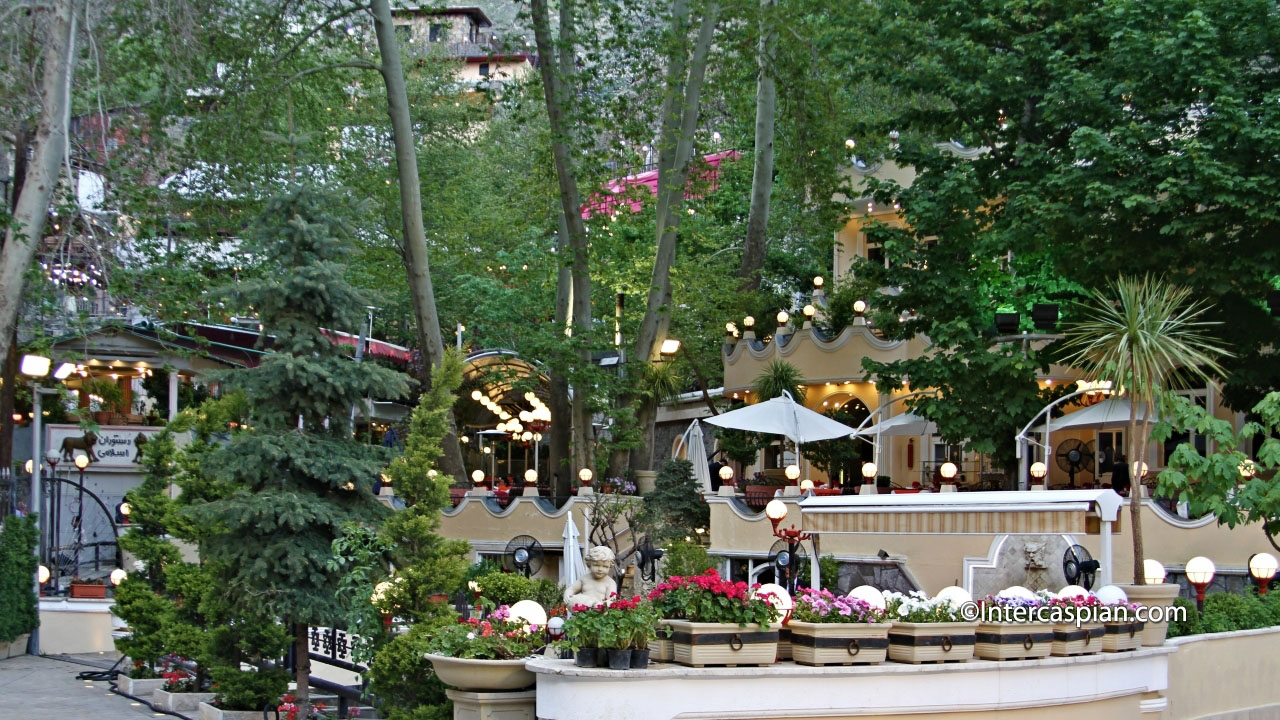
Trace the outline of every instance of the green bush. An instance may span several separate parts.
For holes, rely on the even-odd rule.
[[[1182,609],[1185,614],[1183,620],[1170,620],[1166,637],[1171,638],[1196,634],[1200,619],[1199,612],[1194,602],[1178,596],[1173,602],[1173,607]]]
[[[1214,633],[1265,627],[1271,626],[1271,615],[1254,592],[1244,595],[1229,593],[1217,593],[1206,596],[1197,629],[1197,633]]]
[[[819,570],[821,578],[821,582],[824,588],[836,592],[838,588],[839,574],[841,564],[833,555],[826,555],[819,558]]]
[[[38,564],[34,553],[39,538],[33,517],[6,517],[0,530],[0,642],[11,642],[19,636],[30,632],[38,626],[37,600],[33,588],[36,569]]]
[[[217,693],[214,704],[221,709],[261,711],[266,704],[277,705],[280,697],[287,691],[290,678],[288,671],[278,668],[247,672],[228,666],[220,666],[212,669],[213,690]]]
[[[549,610],[563,603],[563,592],[557,581],[547,578],[541,578],[534,581],[531,595],[528,599],[534,600],[545,609]]]
[[[476,578],[475,582],[479,585],[482,596],[497,605],[511,605],[523,599],[533,598],[534,590],[534,581],[516,573],[494,572]]]
[[[375,653],[367,673],[371,692],[376,698],[379,712],[390,720],[449,720],[452,716],[451,704],[445,696],[445,686],[435,675],[431,664],[424,656],[432,637],[439,628],[455,624],[458,617],[448,605],[438,605],[434,617],[422,617],[409,631],[394,638]]]
[[[693,576],[702,574],[707,570],[714,567],[716,563],[712,560],[703,546],[696,543],[681,540],[673,542],[667,546],[663,559],[661,573],[664,580],[673,576]]]
[[[656,536],[661,539],[680,538],[693,535],[698,528],[709,528],[710,508],[702,496],[702,489],[694,477],[692,464],[686,460],[670,459],[663,463],[655,479],[655,489],[644,496],[646,521],[654,527]]]

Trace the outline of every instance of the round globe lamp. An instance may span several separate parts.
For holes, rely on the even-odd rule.
[[[862,300],[856,300],[853,305],[853,310],[857,316],[862,316],[866,311],[868,306],[866,302]]]
[[[732,480],[734,473],[731,466],[725,465],[720,468],[718,472],[719,478],[724,482],[729,482]]]
[[[479,486],[483,483],[485,475],[483,471],[479,469],[472,472],[471,477],[474,485]]]
[[[39,583],[42,585],[47,582],[48,582],[51,576],[51,571],[47,566],[39,565],[37,573]]]
[[[878,470],[877,466],[871,462],[867,462],[862,465],[861,472],[865,482],[869,483],[876,477]]]
[[[1253,478],[1256,473],[1256,465],[1251,459],[1246,459],[1239,464],[1238,469],[1241,478],[1247,480]]]
[[[547,613],[541,605],[532,600],[522,600],[509,607],[510,616],[513,621],[522,622],[526,632],[536,632],[546,627],[548,619]]]
[[[1166,577],[1166,570],[1162,563],[1157,560],[1148,558],[1144,562],[1144,581],[1149,585],[1163,584]]]
[[[1044,462],[1038,461],[1031,464],[1029,472],[1032,478],[1041,483],[1047,475],[1048,470],[1047,466]]]
[[[1205,592],[1208,586],[1212,581],[1216,572],[1215,564],[1209,558],[1202,556],[1196,556],[1188,561],[1185,569],[1187,580],[1196,590],[1197,607],[1202,610]]]
[[[787,466],[784,471],[784,474],[787,479],[791,481],[796,481],[800,475],[800,469],[797,465],[793,464]]]
[[[852,589],[848,594],[848,598],[859,600],[871,607],[878,610],[884,610],[885,606],[884,596],[882,591],[870,585],[862,585]]]
[[[788,510],[786,504],[779,499],[774,498],[765,506],[765,516],[769,519],[775,530],[780,522],[786,517]]]
[[[955,463],[949,461],[944,463],[939,467],[939,472],[943,479],[949,483],[954,480],[959,469]]]
[[[538,475],[537,471],[533,469],[527,469],[524,474],[524,478],[527,485],[534,485],[537,483]]]
[[[110,581],[113,586],[118,586],[127,578],[128,572],[121,568],[114,568],[110,574]]]
[[[591,483],[593,476],[592,470],[588,468],[582,468],[578,474],[578,478],[583,485],[588,485]]]
[[[801,491],[812,491],[815,487],[813,482],[810,478],[806,478],[800,482],[799,487]]]
[[[788,323],[790,318],[789,313],[784,310],[778,312],[776,316],[776,320],[779,326],[784,326]]]
[[[1276,556],[1264,552],[1251,556],[1248,563],[1249,573],[1258,584],[1258,595],[1266,595],[1269,584],[1276,574],[1278,565]]]
[[[90,463],[90,458],[86,455],[77,455],[74,459],[74,463],[77,468],[82,471],[87,468]]]

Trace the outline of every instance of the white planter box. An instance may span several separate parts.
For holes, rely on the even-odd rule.
[[[244,711],[222,710],[206,702],[199,702],[199,720],[262,720],[263,711]]]
[[[1102,651],[1107,652],[1119,652],[1135,650],[1141,646],[1143,637],[1144,624],[1140,622],[1126,622],[1122,623],[1104,623],[1104,634],[1102,638]]]
[[[1125,592],[1130,602],[1137,603],[1147,607],[1158,607],[1171,608],[1180,591],[1179,585],[1171,583],[1135,585],[1128,584],[1120,586]],[[1144,623],[1141,645],[1151,647],[1163,646],[1167,636],[1168,621],[1166,619],[1158,623],[1148,622]]]
[[[668,623],[672,628],[673,658],[676,663],[694,667],[703,667],[709,665],[733,666],[750,665],[770,665],[776,661],[778,646],[778,631],[771,628],[761,628],[757,626],[740,627],[736,624],[710,623],[698,623],[671,619]]]
[[[120,691],[127,695],[142,699],[149,699],[156,690],[162,689],[166,682],[163,678],[145,679],[134,679],[122,674],[117,677],[117,686]]]
[[[198,711],[200,703],[212,702],[216,694],[209,692],[200,693],[194,692],[171,692],[160,689],[156,689],[153,694],[153,704],[168,711],[185,713]]]
[[[889,645],[888,636],[892,623],[811,623],[793,620],[789,624],[791,631],[791,644],[792,658],[796,663],[806,665],[834,665],[875,664],[886,660]]]
[[[895,622],[889,632],[889,643],[888,656],[890,660],[907,663],[944,662],[962,662],[972,659],[974,652],[976,622],[927,623]]]
[[[1049,656],[1052,649],[1054,635],[1052,623],[981,623],[975,630],[975,656],[982,659],[992,660],[1035,659]]]
[[[1091,654],[1101,652],[1104,630],[1101,623],[1082,623],[1079,628],[1073,623],[1065,623],[1054,626],[1054,639],[1052,645],[1052,656],[1067,656]]]

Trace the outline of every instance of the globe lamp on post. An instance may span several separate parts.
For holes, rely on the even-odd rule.
[[[1258,584],[1258,594],[1264,596],[1267,592],[1269,584],[1276,574],[1278,566],[1276,557],[1268,553],[1258,553],[1250,557],[1248,567],[1250,575]]]
[[[1151,558],[1144,560],[1144,580],[1147,585],[1163,584],[1166,577],[1166,570],[1161,562]]]
[[[1213,579],[1216,571],[1214,564],[1208,557],[1198,556],[1187,561],[1185,572],[1188,581],[1196,590],[1197,609],[1203,610],[1204,595],[1207,588]]]
[[[954,480],[958,472],[958,468],[955,463],[948,461],[940,465],[939,472],[943,479],[949,483]]]
[[[725,465],[719,469],[718,473],[719,477],[723,483],[728,483],[732,481],[734,474],[733,467]]]
[[[578,477],[581,483],[585,486],[590,484],[593,478],[593,471],[589,468],[583,468],[578,472]]]
[[[797,481],[800,475],[800,470],[799,466],[795,464],[791,464],[786,467],[784,471],[784,475],[788,480],[793,482]]]
[[[483,471],[477,468],[471,475],[474,485],[478,487],[482,485],[484,480],[485,475]]]
[[[1029,469],[1029,473],[1033,479],[1038,484],[1043,483],[1048,471],[1047,465],[1044,462],[1039,461],[1032,463]]]
[[[874,462],[865,462],[860,469],[865,483],[870,483],[877,476],[878,469]]]

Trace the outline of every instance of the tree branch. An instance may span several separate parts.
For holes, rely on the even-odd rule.
[[[281,85],[288,85],[297,80],[309,75],[330,70],[342,68],[355,68],[382,72],[382,66],[366,60],[353,60],[344,62],[328,64],[307,69],[294,74],[285,80]]]
[[[310,39],[337,20],[360,11],[369,9],[371,5],[361,4],[347,9],[334,14],[326,18],[320,23],[307,32],[290,47],[278,55],[270,61],[270,65],[276,65],[298,50]]]

